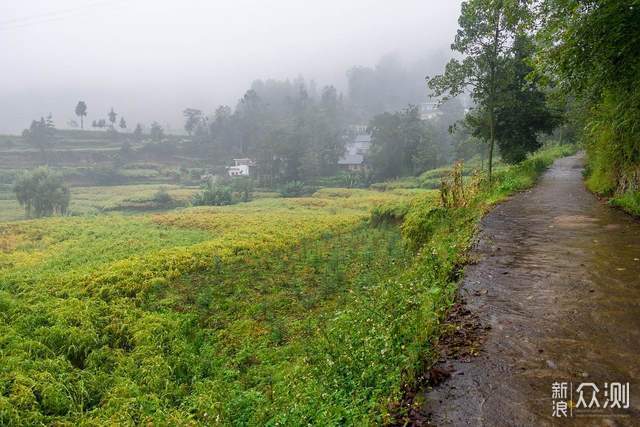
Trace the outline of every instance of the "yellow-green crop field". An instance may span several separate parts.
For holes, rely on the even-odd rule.
[[[146,206],[158,191],[164,189],[177,203],[187,204],[199,189],[198,187],[193,187],[173,185],[145,184],[137,184],[135,185],[101,186],[97,187],[71,187],[71,201],[69,210],[72,215],[84,215],[112,211],[124,211],[145,210]],[[19,205],[10,185],[1,185],[0,190],[0,221],[11,221],[25,218],[24,210]]]
[[[519,164],[497,171],[492,188],[481,181],[467,192],[464,205],[441,207],[437,190],[397,189],[385,191],[325,189],[305,198],[265,198],[225,207],[188,208],[153,214],[124,215],[115,213],[0,223],[0,425],[376,425],[395,420],[404,390],[413,386],[433,358],[431,343],[455,294],[457,273],[480,217],[494,203],[514,192],[530,187],[555,158],[575,152],[572,146],[550,146]]]
[[[436,204],[437,192],[426,190],[381,191],[325,189],[305,198],[266,198],[226,207],[190,208],[155,214],[131,215],[109,214],[0,223],[0,424],[5,425],[257,425],[346,424],[380,422],[392,397],[397,397],[407,368],[416,364],[406,348],[429,331],[408,331],[403,316],[429,316],[420,300],[438,297],[437,293],[421,295],[417,284],[403,283],[403,293],[390,284],[409,270],[414,258],[404,244],[397,225],[369,226],[371,207],[388,204],[408,204],[413,199]],[[421,309],[412,313],[412,304]]]

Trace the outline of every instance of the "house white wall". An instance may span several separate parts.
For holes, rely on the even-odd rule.
[[[228,167],[227,171],[229,176],[249,176],[250,174],[248,165],[239,165],[235,166],[232,166]]]

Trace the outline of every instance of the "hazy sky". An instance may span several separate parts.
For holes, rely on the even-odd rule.
[[[315,80],[318,85],[333,84],[342,90],[345,86],[345,71],[355,65],[373,66],[382,54],[394,52],[408,62],[435,51],[447,51],[455,33],[460,0],[324,0],[320,1],[282,0],[259,1],[181,0],[3,0],[0,4],[0,50],[2,57],[0,88],[0,133],[17,132],[26,127],[32,119],[52,112],[58,127],[65,127],[79,98],[88,103],[88,120],[104,117],[111,105],[131,123],[156,121],[180,127],[182,108],[193,107],[209,112],[222,103],[233,106],[254,79],[294,77],[299,75]]]

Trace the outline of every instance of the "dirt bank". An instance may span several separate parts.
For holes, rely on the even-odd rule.
[[[584,189],[581,174],[583,164],[579,155],[558,160],[531,191],[521,193],[499,206],[483,219],[475,255],[479,262],[466,268],[460,294],[470,311],[487,330],[478,355],[450,358],[436,367],[452,374],[450,378],[434,389],[423,391],[424,403],[420,411],[431,424],[442,425],[640,425],[640,223],[621,212],[604,205]],[[557,381],[572,382],[574,390],[580,382],[593,382],[601,388],[600,403],[604,403],[603,384],[617,381],[630,383],[630,409],[591,413],[560,420],[552,418],[552,383]]]

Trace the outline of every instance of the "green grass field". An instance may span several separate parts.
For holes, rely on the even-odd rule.
[[[462,263],[477,222],[489,206],[514,191],[528,187],[555,158],[568,152],[554,147],[517,166],[502,168],[492,191],[478,187],[464,208],[441,208],[438,191],[417,189],[373,190],[323,189],[308,198],[263,198],[226,207],[205,207],[125,216],[117,213],[0,223],[0,425],[369,425],[389,422],[393,406],[431,360],[431,344],[455,293],[456,268]],[[111,198],[130,191],[113,188]],[[381,221],[391,211],[394,222]]]

